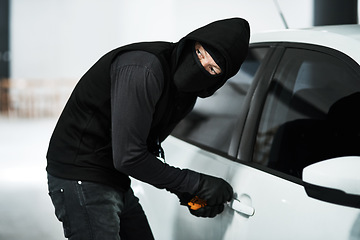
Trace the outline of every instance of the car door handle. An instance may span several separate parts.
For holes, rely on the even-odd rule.
[[[237,212],[244,214],[248,216],[253,216],[255,212],[255,210],[254,208],[243,203],[239,200],[234,198],[229,204],[228,202],[229,207],[236,211]]]

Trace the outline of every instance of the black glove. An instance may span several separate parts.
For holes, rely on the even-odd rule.
[[[233,196],[233,190],[230,184],[223,179],[203,174],[200,174],[200,180],[198,189],[194,196],[188,193],[183,193],[170,189],[166,189],[170,192],[177,195],[179,199],[181,205],[187,206],[191,214],[198,217],[208,217],[212,218],[221,213],[224,209],[224,203],[231,200]],[[191,199],[196,196],[206,201],[206,206],[203,207],[196,210],[192,210],[188,204],[191,200]]]
[[[198,190],[195,194],[197,196],[201,199],[205,200],[207,202],[207,206],[211,206],[209,207],[215,206],[222,205],[233,198],[233,190],[230,184],[224,180],[220,178],[215,177],[203,174],[200,174],[200,180]]]

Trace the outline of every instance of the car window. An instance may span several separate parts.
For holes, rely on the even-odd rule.
[[[312,50],[288,48],[285,52],[272,80],[263,110],[256,139],[253,161],[290,175],[301,178],[303,168],[313,163],[335,157],[360,154],[359,126],[360,114],[357,108],[360,102],[360,79],[358,73],[343,61],[331,55]]]
[[[228,80],[226,84],[216,92],[211,97],[203,99],[198,99],[192,112],[182,121],[178,125],[175,129],[172,134],[177,137],[190,142],[215,149],[216,151],[220,151],[226,153],[229,147],[234,127],[240,112],[243,102],[258,69],[268,50],[268,48],[255,48],[249,49],[249,53],[247,58],[242,65],[240,70],[235,76]]]

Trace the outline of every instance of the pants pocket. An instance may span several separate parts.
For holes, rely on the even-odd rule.
[[[67,215],[65,200],[64,189],[61,189],[57,190],[49,192],[50,197],[55,208],[55,214],[58,220],[63,224],[64,235],[67,239],[70,235],[71,231],[68,218]]]

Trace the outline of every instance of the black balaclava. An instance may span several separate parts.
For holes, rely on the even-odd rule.
[[[226,82],[230,78],[236,74],[239,70],[241,65],[247,56],[250,34],[250,28],[248,22],[241,18],[231,18],[213,22],[198,29],[190,33],[179,41],[174,52],[175,61],[173,74],[174,84],[179,92],[190,93],[203,98],[210,96]],[[221,74],[215,75],[211,75],[201,64],[196,55],[194,43],[199,42],[211,56],[221,69]]]
[[[210,74],[202,65],[196,53],[195,48],[195,41],[188,41],[185,46],[180,57],[178,66],[174,74],[174,83],[177,88],[179,92],[194,93],[201,93],[205,89],[207,89],[215,85],[223,79],[224,75],[225,68],[224,59],[221,55],[217,53],[215,55],[216,50],[212,49],[207,46],[203,46],[206,51],[210,54],[221,69],[221,73],[214,75]]]

